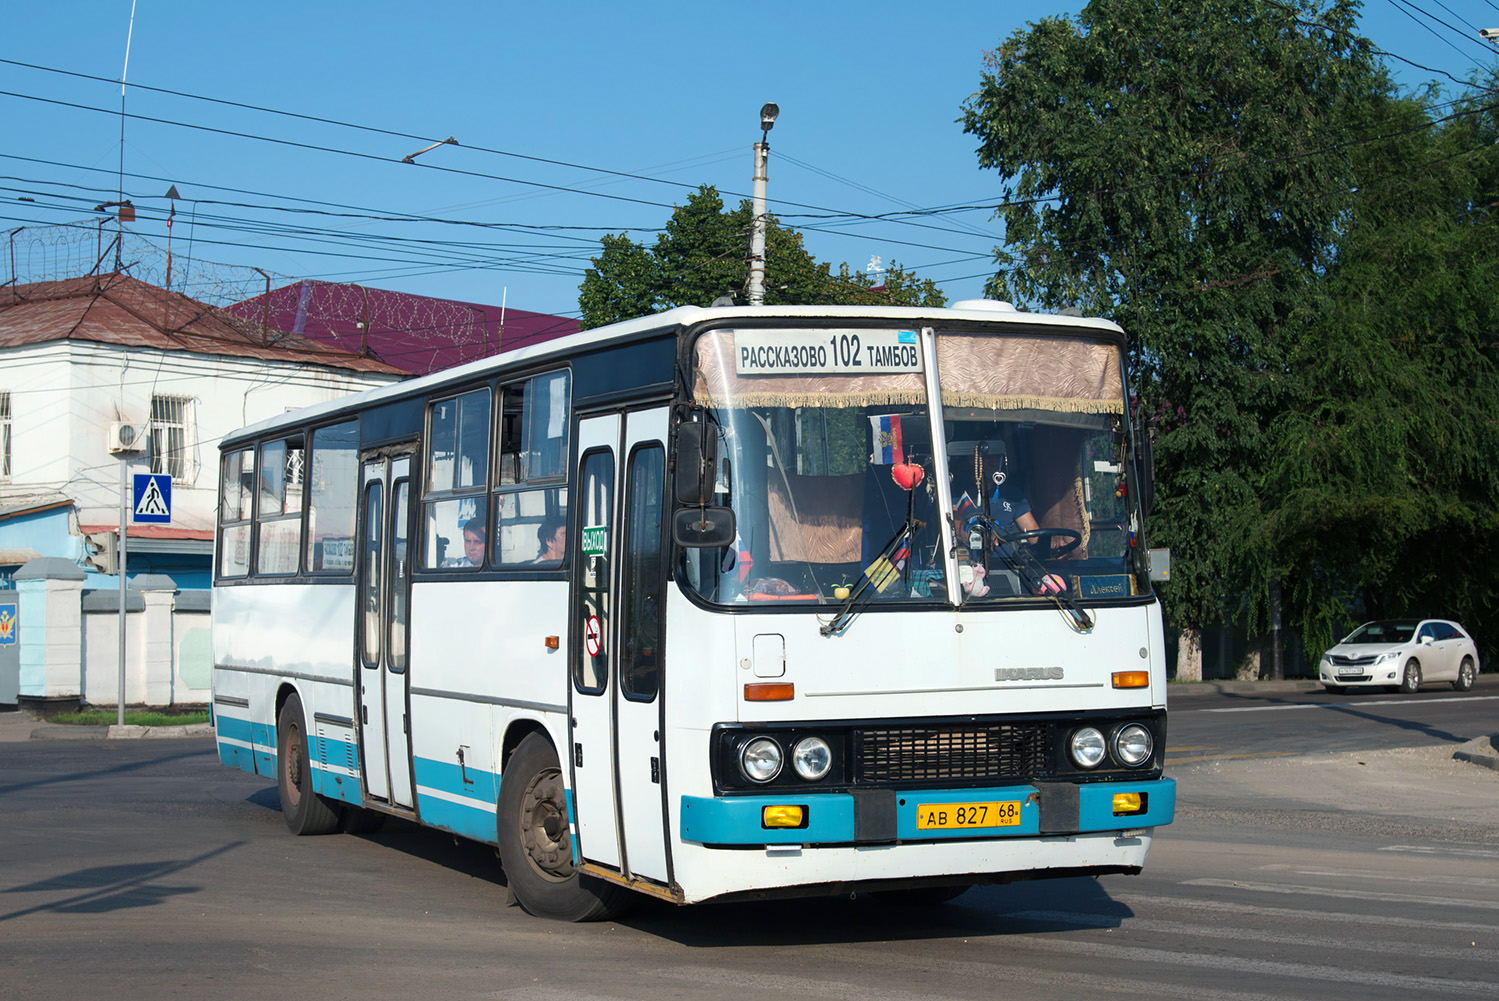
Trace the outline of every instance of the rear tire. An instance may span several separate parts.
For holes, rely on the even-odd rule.
[[[293,693],[287,699],[278,715],[277,728],[277,765],[278,787],[283,815],[290,830],[296,835],[314,835],[330,833],[338,828],[339,815],[334,805],[314,791],[313,787],[303,708],[298,695]]]
[[[871,896],[883,904],[894,906],[911,907],[926,907],[937,906],[948,902],[967,892],[971,887],[967,885],[958,886],[942,886],[895,890],[872,891]]]
[[[573,863],[573,845],[561,770],[552,744],[539,732],[525,737],[502,769],[497,820],[498,847],[509,886],[523,907],[536,916],[566,921],[607,920],[622,913],[633,899],[630,891],[578,872]]]
[[[1472,659],[1465,656],[1459,668],[1457,677],[1452,683],[1453,689],[1460,692],[1468,692],[1473,688],[1476,680],[1476,667]]]
[[[1418,691],[1422,682],[1422,671],[1418,661],[1411,659],[1406,663],[1399,688],[1401,693],[1413,693]]]

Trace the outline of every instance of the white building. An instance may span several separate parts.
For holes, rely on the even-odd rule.
[[[128,528],[127,573],[170,576],[182,589],[209,587],[217,486],[217,445],[224,433],[274,414],[400,380],[406,374],[382,362],[272,329],[118,273],[0,288],[0,576],[8,577],[24,559],[37,556],[69,558],[89,573],[84,588],[117,587],[117,578],[98,575],[86,564],[85,536],[118,533],[120,499],[120,460],[108,450],[111,425],[125,421],[147,431],[147,450],[129,462],[129,471],[171,475],[172,524]]]

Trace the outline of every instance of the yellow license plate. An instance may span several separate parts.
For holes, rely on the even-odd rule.
[[[917,808],[917,826],[919,830],[957,830],[992,827],[1018,826],[1021,818],[1021,801],[999,801],[994,802],[919,804]]]

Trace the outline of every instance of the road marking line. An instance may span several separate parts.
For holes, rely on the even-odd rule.
[[[1462,857],[1499,858],[1499,849],[1469,848],[1462,848],[1439,846],[1421,846],[1395,845],[1380,848],[1378,851],[1432,855],[1452,855]]]
[[[1499,900],[1461,900],[1450,897],[1429,896],[1332,888],[1291,884],[1251,883],[1226,879],[1203,878],[1185,881],[1182,885],[1211,887],[1293,895],[1312,895],[1347,899],[1405,903],[1417,903],[1489,910],[1499,910]]]
[[[1499,696],[1454,696],[1435,699],[1396,699],[1342,703],[1307,703],[1203,709],[1173,710],[1177,712],[1195,712],[1228,713],[1313,709],[1341,709],[1396,705],[1408,706],[1455,702],[1471,702],[1493,700],[1499,700]]]
[[[1180,908],[1217,914],[1250,915],[1285,919],[1289,921],[1319,924],[1330,921],[1334,922],[1426,930],[1491,933],[1495,930],[1492,922],[1457,922],[1416,919],[1406,916],[1380,915],[1303,909],[1140,893],[1110,893],[1112,901],[1134,908],[1143,905]]]

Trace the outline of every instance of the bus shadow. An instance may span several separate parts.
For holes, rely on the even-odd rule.
[[[0,915],[0,923],[36,913],[75,914],[101,914],[156,905],[177,896],[202,892],[203,886],[166,883],[166,879],[241,846],[245,842],[233,842],[191,858],[91,867],[9,888],[2,892],[25,894],[63,894],[61,898]]]
[[[948,903],[930,906],[889,905],[867,894],[679,907],[653,900],[641,901],[617,923],[692,948],[763,947],[896,941],[1032,934],[1118,927],[1134,913],[1128,906],[1112,899],[1096,879],[1081,877],[975,887]]]

